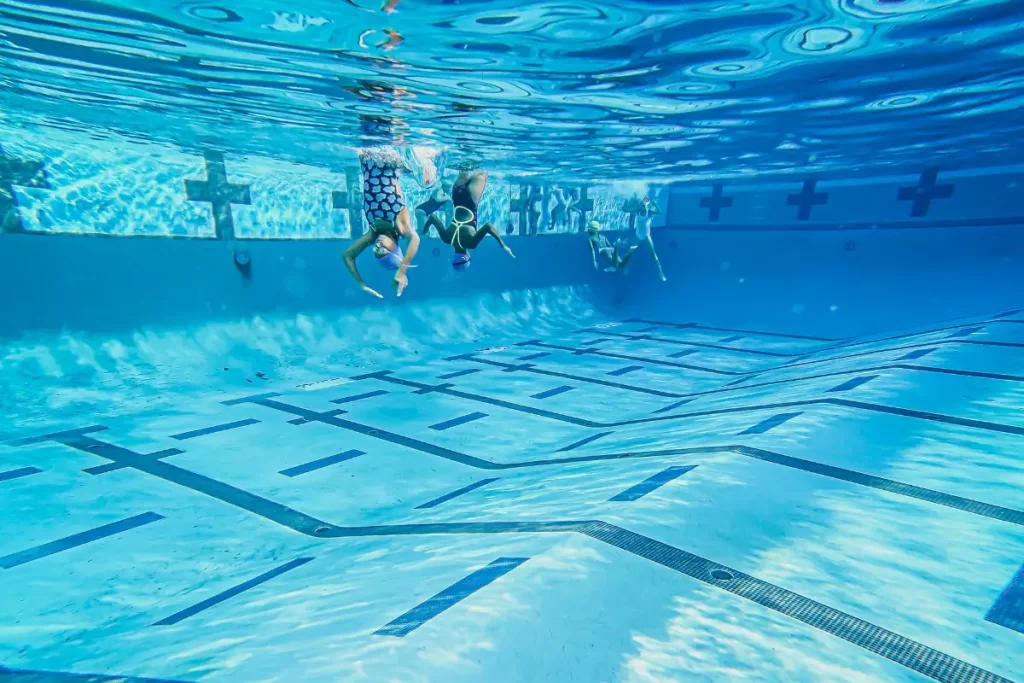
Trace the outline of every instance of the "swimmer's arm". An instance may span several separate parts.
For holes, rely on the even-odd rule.
[[[405,251],[404,257],[399,267],[398,273],[404,274],[418,250],[420,242],[420,236],[415,230],[409,227],[406,234],[401,235],[407,239],[407,248]]]
[[[355,240],[346,250],[342,257],[348,271],[359,286],[364,290],[380,298],[380,294],[376,292],[367,286],[361,277],[356,265],[355,260],[363,251],[375,241],[375,234],[372,232],[367,232]]]
[[[596,269],[598,268],[596,252],[593,240],[588,240],[588,242],[592,256],[592,260],[594,268]]]

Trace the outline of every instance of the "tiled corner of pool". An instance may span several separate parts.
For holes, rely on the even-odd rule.
[[[63,425],[0,446],[0,575],[9,589],[0,600],[0,678],[34,671],[46,680],[73,680],[76,673],[171,681],[295,680],[511,681],[724,680],[863,681],[1024,681],[1024,466],[1021,462],[1024,317],[1013,313],[867,339],[836,339],[652,320],[628,320],[399,368],[300,387],[268,382],[251,394],[211,395],[172,414]]]

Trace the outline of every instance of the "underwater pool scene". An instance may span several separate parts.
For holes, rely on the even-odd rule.
[[[0,683],[386,682],[441,683],[899,682],[1024,683],[1024,2],[1017,0],[302,0],[0,0]]]

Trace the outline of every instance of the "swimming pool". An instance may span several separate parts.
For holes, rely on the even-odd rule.
[[[152,9],[134,2],[0,1],[1,68],[0,167],[0,681],[1024,681],[1024,466],[1019,455],[1024,349],[1024,178],[1013,99],[1021,81],[1016,6],[1005,2],[674,3],[556,4],[466,3],[306,3],[302,8],[192,2]],[[338,257],[363,230],[360,123],[394,142],[448,147],[446,182],[479,165],[491,171],[478,216],[494,224],[517,258],[485,241],[464,273],[451,269],[451,247],[425,232],[401,299],[368,254],[357,262],[377,301],[354,284]],[[606,272],[588,246],[587,224],[638,249],[624,272]],[[660,207],[650,232],[666,281],[636,233],[641,195]],[[407,205],[422,206],[435,190],[407,182]],[[933,61],[952,44],[963,53],[954,70]]]

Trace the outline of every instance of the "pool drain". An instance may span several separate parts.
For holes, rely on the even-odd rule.
[[[727,581],[735,579],[734,575],[727,571],[723,570],[716,569],[711,572],[711,577],[717,580],[722,581]]]

